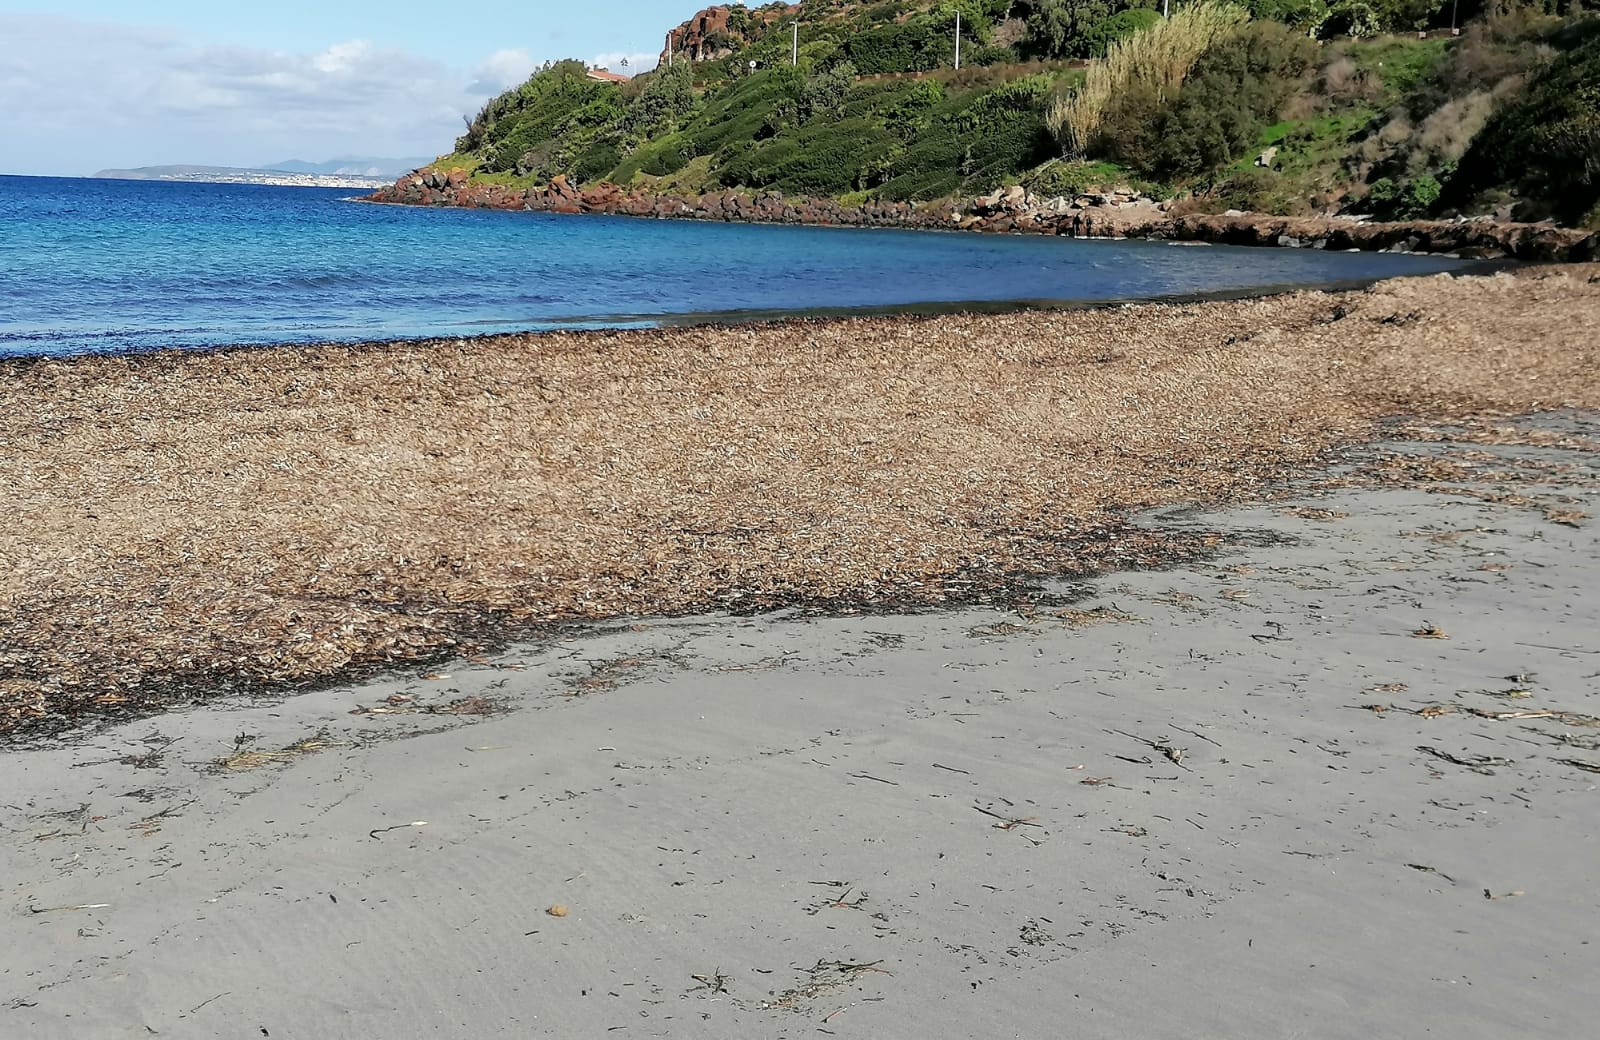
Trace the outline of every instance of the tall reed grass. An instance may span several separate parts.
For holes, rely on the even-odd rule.
[[[1091,65],[1082,86],[1054,101],[1047,114],[1048,127],[1067,158],[1084,158],[1090,153],[1106,110],[1119,95],[1130,89],[1151,89],[1159,102],[1176,92],[1204,50],[1234,32],[1250,19],[1247,10],[1221,0],[1205,0],[1172,12],[1171,16],[1110,46],[1104,59]]]

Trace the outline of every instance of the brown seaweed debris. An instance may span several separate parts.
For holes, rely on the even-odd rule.
[[[815,965],[801,972],[805,979],[793,987],[758,1003],[757,1007],[763,1009],[793,1011],[802,1009],[806,1003],[851,985],[870,973],[893,975],[890,970],[879,967],[884,961],[859,962],[819,959]]]
[[[895,609],[994,599],[1027,574],[1080,574],[1170,562],[1177,551],[1204,549],[1122,522],[1134,510],[1185,503],[1252,501],[1319,466],[1332,448],[1376,438],[1387,415],[1455,425],[1544,408],[1600,406],[1600,288],[1560,267],[1486,277],[1401,279],[1338,298],[1355,317],[1419,312],[1417,323],[1324,322],[1329,294],[1084,311],[835,320],[337,346],[0,362],[0,730],[89,711],[139,711],[222,690],[296,687],[462,652],[554,622],[808,604],[824,609]]]
[[[350,743],[333,739],[323,732],[312,737],[304,738],[278,749],[258,749],[250,747],[255,738],[243,733],[236,739],[232,751],[213,762],[217,768],[235,772],[255,770],[268,765],[286,763],[305,756],[329,749],[351,747]]]

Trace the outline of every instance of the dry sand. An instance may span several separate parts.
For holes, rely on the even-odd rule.
[[[1299,293],[1261,300],[1039,313],[512,337],[474,341],[91,359],[0,365],[0,731],[80,712],[145,708],[240,687],[315,682],[452,651],[548,621],[811,603],[832,606],[964,601],[1004,592],[1018,573],[1071,573],[1172,556],[1190,547],[1120,529],[1124,509],[1248,499],[1319,462],[1331,447],[1368,439],[1383,416],[1453,419],[1561,406],[1600,407],[1600,277],[1590,265],[1484,278],[1403,279],[1351,294]]]
[[[1208,562],[1050,585],[1028,610],[967,608],[879,617],[705,616],[595,626],[478,659],[284,699],[231,698],[1,755],[0,1036],[21,1038],[802,1037],[1577,1037],[1591,1035],[1600,948],[1600,546],[1595,525],[1550,520],[1596,502],[1600,459],[1577,445],[1600,436],[1594,417],[1547,415],[1516,444],[1472,449],[1411,443],[1400,458],[1352,452],[1341,471],[1449,472],[1427,486],[1302,489],[1299,499],[1209,514],[1178,509],[1141,517],[1148,526],[1225,535],[1230,547]]]

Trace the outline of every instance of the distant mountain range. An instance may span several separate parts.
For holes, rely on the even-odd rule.
[[[289,160],[253,168],[246,168],[185,164],[158,165],[126,169],[105,169],[93,175],[98,178],[296,185],[342,187],[375,187],[390,183],[405,173],[431,162],[431,157],[393,158],[350,157],[318,162]]]

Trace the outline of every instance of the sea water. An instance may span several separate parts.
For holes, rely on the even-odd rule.
[[[906,309],[944,304],[1085,303],[1352,283],[1382,277],[1450,270],[1460,263],[1438,257],[910,231],[794,227],[370,205],[352,201],[352,190],[118,180],[0,177],[0,357],[466,335],[566,327],[634,326],[703,319]]]

